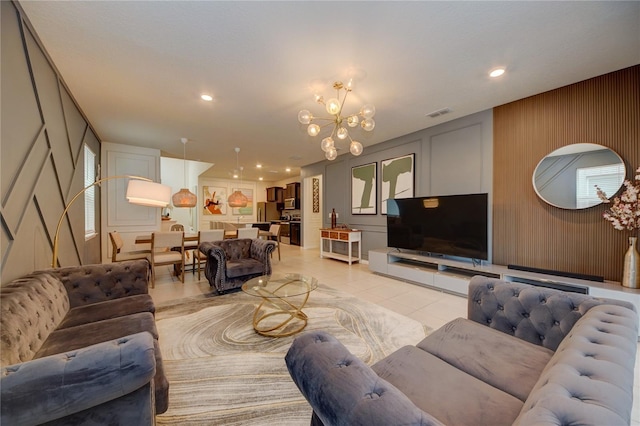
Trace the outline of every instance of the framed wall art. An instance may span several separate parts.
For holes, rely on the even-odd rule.
[[[387,200],[391,199],[410,198],[414,197],[414,178],[415,154],[412,153],[407,155],[386,160],[381,161],[381,175],[382,179],[381,186],[381,214],[387,214]]]
[[[248,216],[253,215],[253,189],[241,188],[233,188],[232,193],[239,190],[242,194],[246,196],[248,200],[247,207],[232,208],[232,214],[235,215]]]
[[[204,215],[225,215],[227,211],[226,207],[227,201],[227,189],[223,187],[203,186]]]
[[[376,180],[377,164],[376,162],[352,168],[351,195],[351,213],[359,215],[370,214],[377,215],[377,184]]]

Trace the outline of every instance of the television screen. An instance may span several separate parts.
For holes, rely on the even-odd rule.
[[[488,260],[488,214],[487,209],[488,197],[486,193],[478,194],[454,195],[397,199],[388,199],[387,204],[387,227],[388,247],[402,249],[407,249],[437,254],[484,260]]]

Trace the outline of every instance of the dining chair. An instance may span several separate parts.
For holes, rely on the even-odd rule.
[[[180,279],[184,284],[184,232],[180,231],[170,231],[166,232],[156,232],[152,233],[151,242],[151,252],[146,256],[150,263],[152,271],[151,278],[152,288],[155,288],[155,272],[157,266],[172,265],[176,265],[180,267]]]
[[[255,228],[254,227],[250,228],[238,228],[237,233],[237,239],[246,238],[254,239],[258,238],[259,228]]]
[[[198,250],[200,243],[205,242],[209,242],[220,241],[224,239],[224,229],[214,229],[216,230],[200,231],[198,232],[198,236],[197,247],[193,251],[193,273],[195,273],[196,263],[197,261],[198,279],[199,281],[201,277],[201,269],[200,262],[202,261],[206,262],[207,255],[203,253]]]
[[[173,224],[170,229],[172,231],[184,231],[184,226],[181,224],[176,224],[178,223],[174,224]]]
[[[278,253],[278,257],[279,261],[281,259],[280,250],[280,240],[281,238],[280,233],[281,225],[279,224],[272,224],[269,229],[269,232],[268,239],[276,242],[276,246]]]
[[[132,251],[124,252],[122,250],[124,243],[122,238],[120,234],[116,231],[111,231],[109,235],[112,247],[111,262],[119,262],[127,260],[141,259],[145,259],[150,252],[150,250],[136,250]]]

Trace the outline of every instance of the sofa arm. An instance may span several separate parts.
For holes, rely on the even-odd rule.
[[[379,377],[371,368],[352,354],[334,337],[324,332],[309,332],[295,339],[285,358],[287,367],[292,378],[319,418],[325,426],[344,425],[442,425],[439,421],[415,406],[405,395],[392,385]]]
[[[635,311],[634,306],[628,302],[597,298],[587,295],[563,291],[480,276],[475,276],[470,280],[468,298],[468,318],[472,320],[534,344],[540,345],[554,351],[579,319],[592,307],[604,304],[616,304]]]
[[[155,373],[155,353],[153,339],[150,333],[142,332],[118,339],[90,346],[77,350],[50,356],[2,368],[2,376],[0,380],[0,424],[38,424],[64,417],[107,402],[128,394],[138,389],[152,381]]]
[[[549,424],[630,425],[634,386],[634,368],[637,346],[638,318],[633,310],[613,305],[603,305],[592,308],[575,325],[568,337],[563,341],[543,371],[524,404],[521,413],[514,423],[519,426]]]
[[[71,308],[105,301],[133,295],[148,293],[148,287],[150,267],[147,260],[134,260],[122,262],[70,267],[46,270],[46,272],[58,277],[63,283],[68,294]]]
[[[261,239],[253,239],[251,245],[250,253],[252,258],[264,263],[270,259],[271,253],[275,250],[276,244],[274,241]]]
[[[219,290],[223,288],[223,283],[225,282],[226,260],[227,262],[226,254],[223,248],[211,242],[204,242],[199,245],[199,251],[207,256],[207,260],[205,266],[205,275],[211,286],[213,286]]]

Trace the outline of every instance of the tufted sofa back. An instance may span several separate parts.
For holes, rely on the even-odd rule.
[[[122,297],[148,293],[148,280],[150,269],[148,261],[144,260],[136,260],[106,264],[87,265],[80,267],[75,266],[44,271],[52,274],[60,279],[67,291],[71,308],[88,304],[97,303]]]
[[[216,242],[216,244],[223,248],[227,258],[227,261],[232,260],[230,261],[242,259],[251,258],[251,251],[252,239],[229,239],[225,240]]]
[[[69,298],[61,280],[49,273],[35,273],[16,280],[0,288],[0,366],[7,366],[26,361],[31,360],[51,333],[56,329],[66,315],[70,308]]]
[[[501,281],[497,279],[480,276],[474,276],[470,282],[468,300],[468,318],[472,320],[529,342],[555,351],[558,346],[580,318],[592,307],[604,304],[613,304],[622,306],[635,311],[635,307],[627,302],[608,299],[599,299],[591,296],[517,283]],[[508,285],[494,286],[498,282]]]

